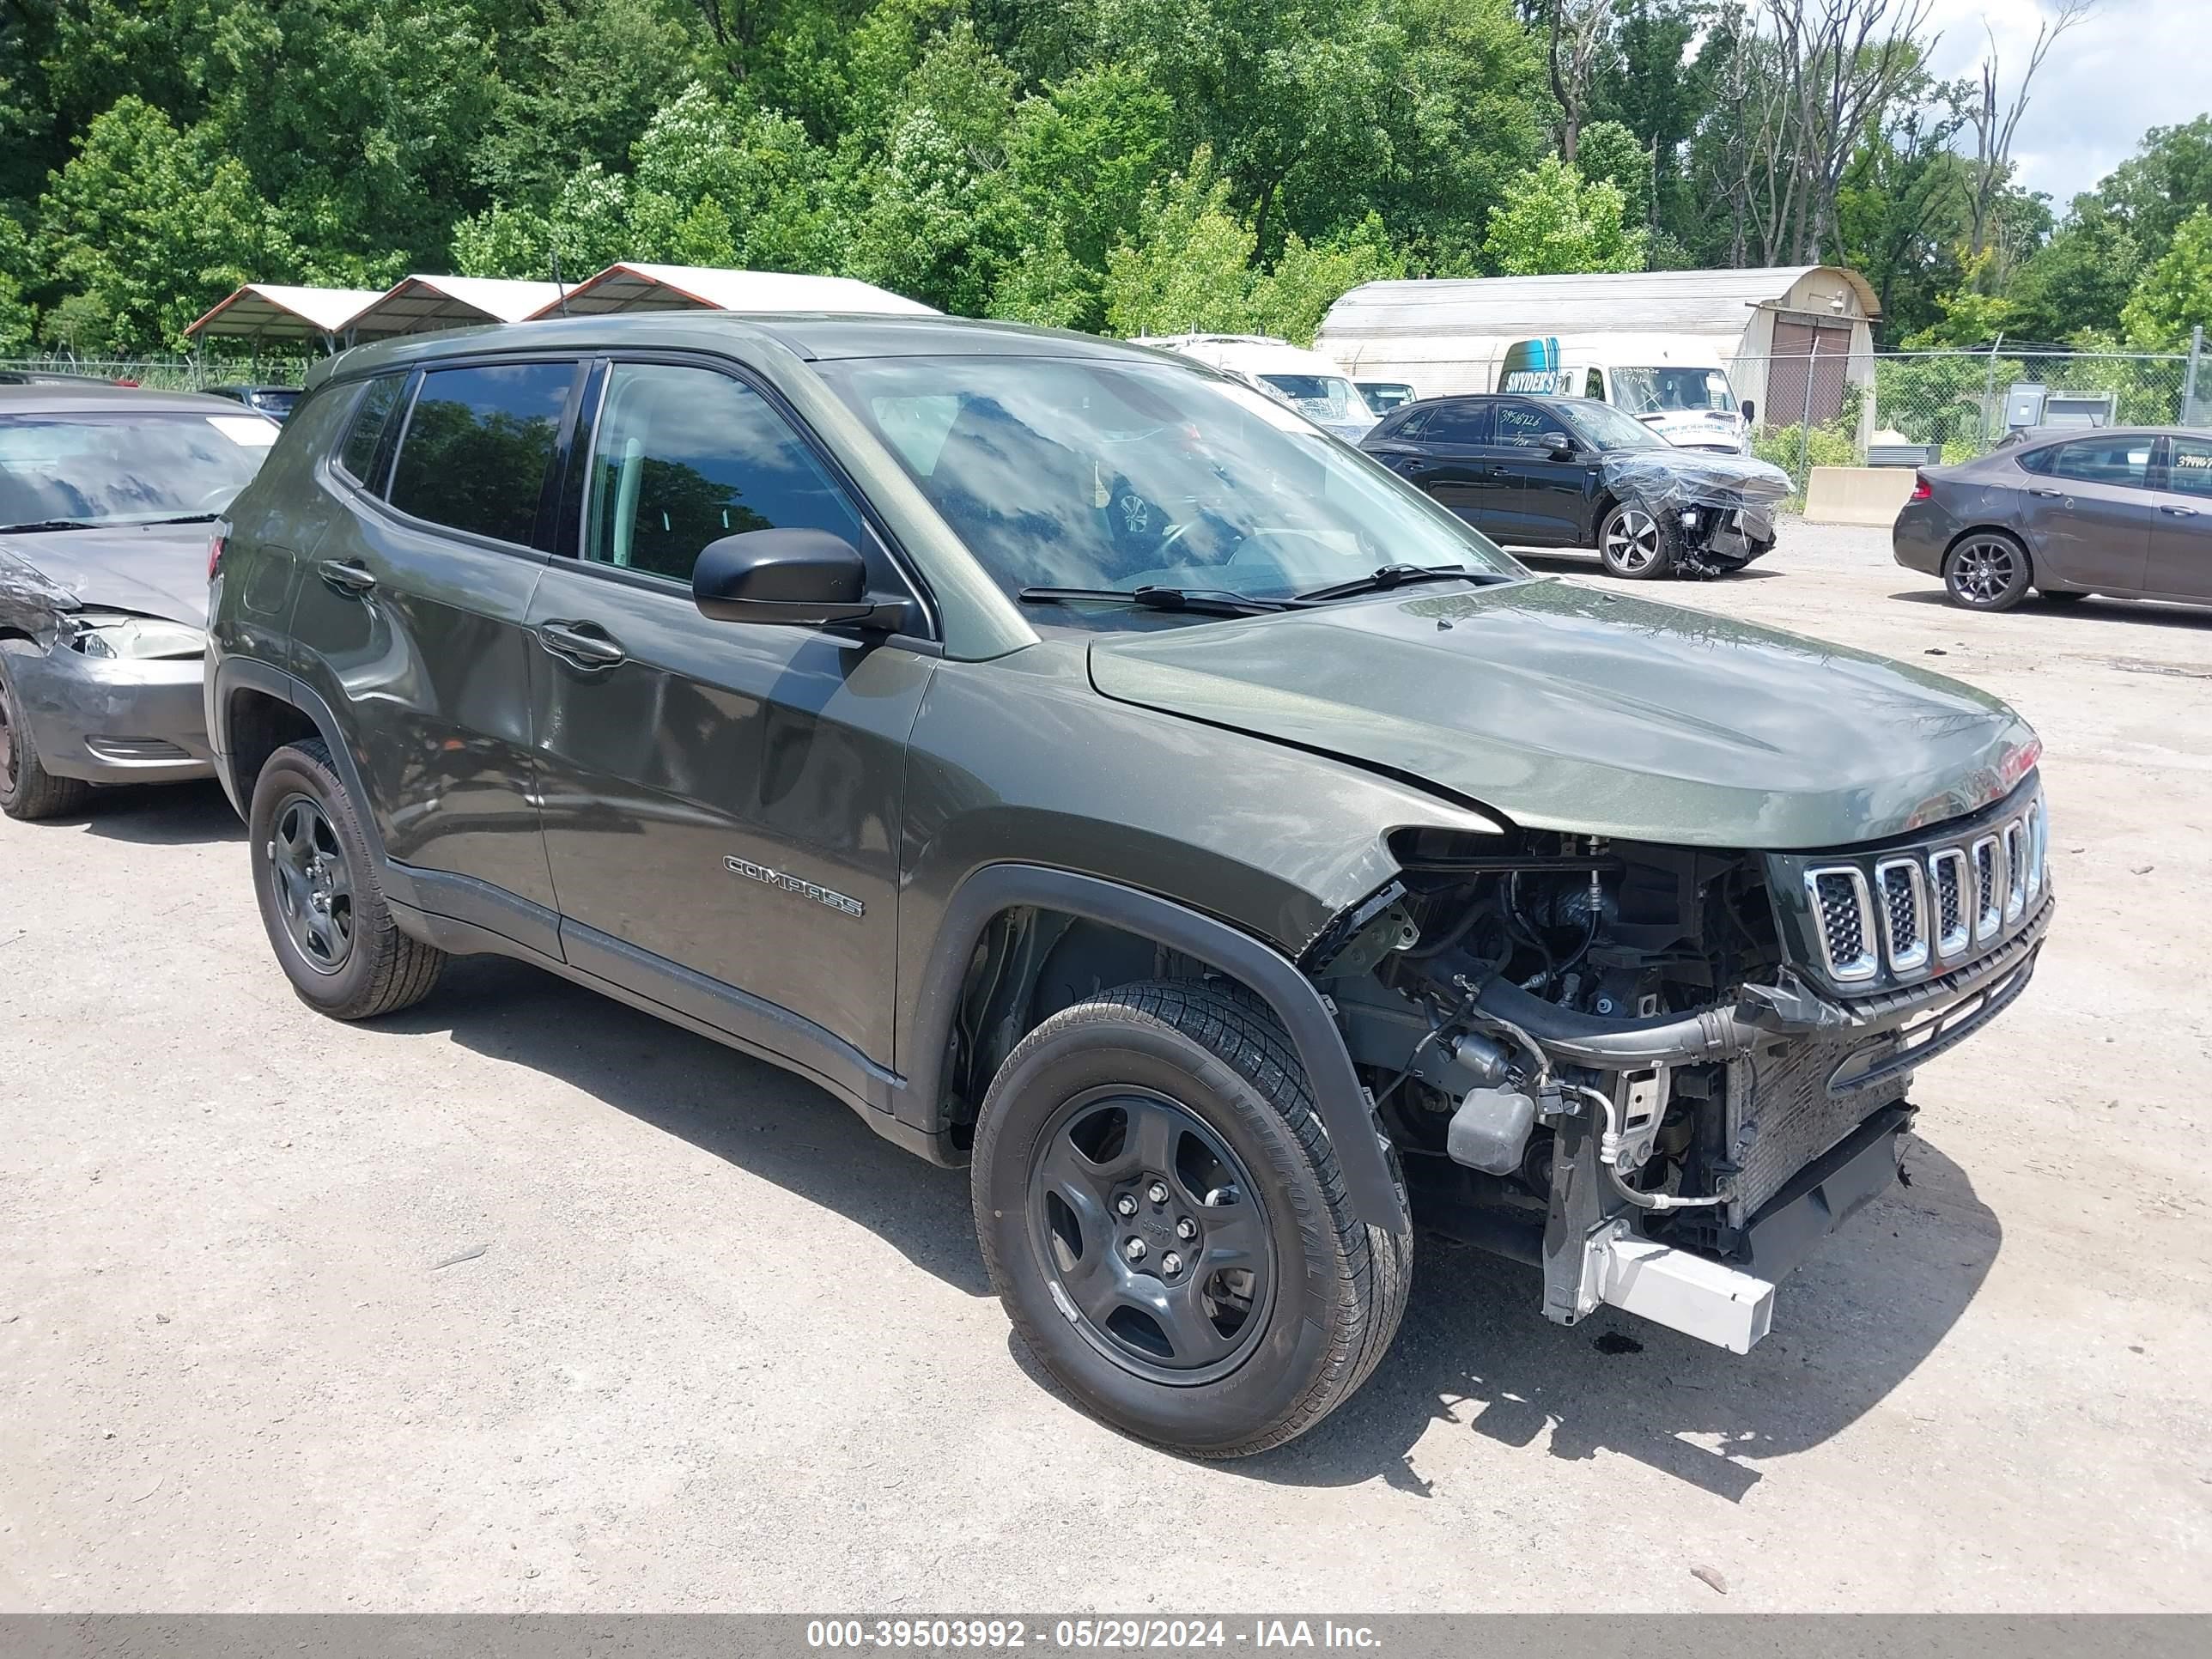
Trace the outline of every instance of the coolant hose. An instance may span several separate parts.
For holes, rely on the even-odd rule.
[[[1498,975],[1484,986],[1475,999],[1475,1007],[1526,1031],[1553,1055],[1577,1063],[1612,1070],[1658,1064],[1683,1064],[1727,1059],[1750,1048],[1757,1037],[1756,1029],[1729,1007],[1710,1007],[1690,1013],[1622,1021],[1586,1015],[1540,999]]]

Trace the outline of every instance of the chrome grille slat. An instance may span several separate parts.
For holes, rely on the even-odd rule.
[[[1976,880],[1976,896],[1974,936],[1978,942],[1994,939],[2002,926],[2002,895],[2004,884],[2003,854],[1999,839],[1994,836],[1984,836],[1972,843],[1972,856]]]
[[[2052,889],[2048,805],[2033,779],[2016,788],[2009,798],[1983,811],[1864,848],[1770,854],[1775,895],[1796,895],[1783,906],[1784,942],[1792,959],[1815,977],[1852,999],[1951,975],[2002,946],[2047,910]]]
[[[1886,955],[1893,971],[1908,972],[1926,965],[1929,954],[1926,922],[1926,883],[1919,860],[1910,857],[1885,860],[1875,866],[1876,886],[1880,894]]]
[[[1806,885],[1830,975],[1840,982],[1872,978],[1879,970],[1872,906],[1866,877],[1856,866],[1815,868],[1806,872]]]
[[[2006,872],[2003,921],[2008,924],[2018,920],[2025,912],[2027,896],[2027,881],[2030,865],[2027,828],[2024,819],[2014,819],[2004,826],[2002,832]]]
[[[1929,870],[1934,898],[1934,945],[1937,954],[1947,958],[1958,955],[1972,942],[1972,916],[1968,901],[1969,861],[1965,849],[1954,847],[1941,849],[1929,858]]]

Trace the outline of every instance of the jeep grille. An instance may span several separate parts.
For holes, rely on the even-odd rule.
[[[1863,855],[1850,853],[1785,859],[1801,872],[1808,963],[1839,988],[1870,988],[1876,981],[1908,981],[1951,972],[2018,930],[2037,909],[2047,884],[2047,824],[2042,799],[2032,782],[2002,806],[1904,846],[1893,845]]]

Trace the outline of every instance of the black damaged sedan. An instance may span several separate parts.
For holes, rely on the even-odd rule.
[[[210,543],[221,514],[256,471],[279,428],[265,416],[221,398],[89,385],[0,386],[0,811],[19,819],[45,818],[79,810],[96,784],[176,781],[212,775],[201,690]]]

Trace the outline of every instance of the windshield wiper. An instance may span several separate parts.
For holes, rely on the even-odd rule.
[[[125,522],[135,527],[167,526],[216,521],[222,516],[216,513],[196,513],[179,516],[129,520]]]
[[[1224,616],[1250,616],[1281,611],[1290,601],[1257,598],[1221,590],[1188,589],[1146,584],[1133,589],[1042,586],[1024,586],[1017,596],[1024,604],[1053,604],[1091,600],[1120,602],[1150,609]]]
[[[0,533],[23,533],[41,532],[80,530],[98,527],[89,520],[54,519],[45,520],[0,526]]]
[[[1364,576],[1297,595],[1297,603],[1316,603],[1371,592],[1384,592],[1411,583],[1454,580],[1471,581],[1478,585],[1492,585],[1515,580],[1508,574],[1462,566],[1426,567],[1401,563],[1382,566]]]

